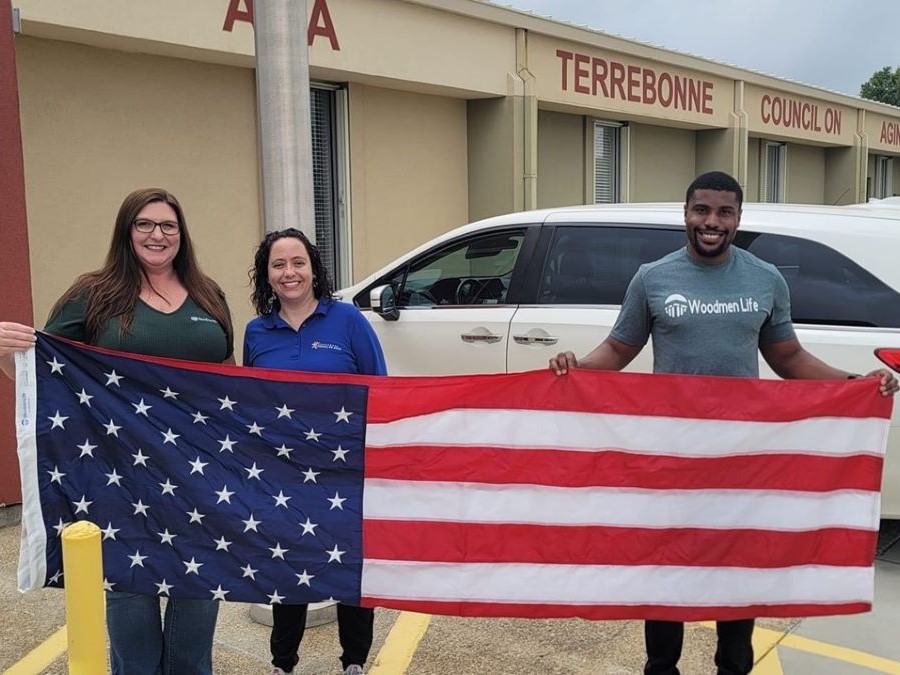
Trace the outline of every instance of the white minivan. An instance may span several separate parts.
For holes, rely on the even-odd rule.
[[[495,217],[458,228],[419,247],[339,295],[360,307],[380,338],[391,375],[419,375],[510,372],[546,368],[550,357],[566,349],[581,357],[602,341],[612,328],[629,281],[640,264],[657,259],[685,244],[682,203],[624,204],[545,209]],[[735,244],[776,265],[790,285],[793,321],[802,345],[827,362],[850,372],[867,372],[881,365],[872,354],[876,347],[900,348],[900,204],[890,199],[863,205],[837,207],[776,204],[745,204]],[[882,494],[882,517],[900,516],[900,407],[896,400]],[[628,370],[651,371],[652,350],[646,347]],[[776,377],[761,358],[762,377]]]

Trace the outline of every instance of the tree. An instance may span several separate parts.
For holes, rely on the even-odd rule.
[[[896,106],[900,106],[900,66],[892,70],[888,65],[873,74],[869,80],[861,85],[860,92],[860,97],[881,102]]]

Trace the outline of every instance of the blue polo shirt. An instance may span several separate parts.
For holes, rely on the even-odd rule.
[[[244,341],[243,365],[264,368],[319,372],[379,375],[387,375],[383,352],[373,329],[355,306],[344,302],[320,299],[317,308],[296,331],[275,312],[255,318],[246,325]]]

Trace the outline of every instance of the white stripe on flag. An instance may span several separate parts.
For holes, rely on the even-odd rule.
[[[369,424],[367,428],[367,447],[381,447],[415,445],[465,445],[520,448],[556,448],[574,450],[595,450],[599,448],[614,448],[634,452],[699,457],[729,456],[767,452],[792,452],[841,456],[864,453],[882,454],[889,421],[878,418],[813,418],[790,422],[753,422],[733,420],[698,419],[554,411],[486,409],[456,409],[378,424]]]
[[[829,527],[844,527],[877,530],[879,523],[879,494],[873,492],[846,490],[821,493],[755,490],[660,490],[598,487],[582,488],[524,485],[505,485],[366,479],[364,495],[364,514],[369,519],[561,525],[602,525],[659,528],[672,527],[729,528],[756,528],[780,531],[799,531]]]
[[[362,593],[364,597],[417,600],[590,605],[668,605],[692,607],[741,606],[759,604],[812,604],[872,602],[874,567],[801,566],[777,569],[722,568],[661,566],[611,566],[480,563],[462,564],[369,560],[363,562]]]
[[[32,590],[43,587],[46,577],[46,539],[39,490],[39,481],[37,465],[36,426],[37,399],[35,361],[35,348],[15,355],[16,375],[16,428],[23,502],[22,510],[20,552],[18,571],[18,587],[20,591]]]

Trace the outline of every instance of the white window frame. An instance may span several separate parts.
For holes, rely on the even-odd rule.
[[[594,120],[592,125],[591,144],[591,190],[590,199],[591,203],[617,203],[627,201],[627,190],[629,137],[628,126],[622,123],[604,120]],[[600,185],[601,176],[599,175],[600,161],[598,143],[601,133],[612,140],[612,149],[611,166],[608,172],[612,184]],[[608,192],[609,198],[601,198],[601,188]]]
[[[786,188],[787,160],[787,143],[761,140],[760,144],[759,177],[759,202],[780,203],[785,200]]]

